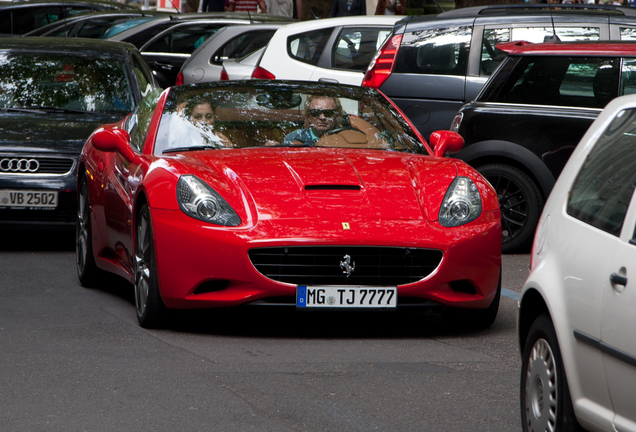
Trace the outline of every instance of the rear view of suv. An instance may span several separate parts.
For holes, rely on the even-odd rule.
[[[512,42],[498,45],[508,56],[484,87],[476,100],[463,106],[453,121],[451,129],[460,133],[465,138],[465,148],[455,156],[472,165],[489,180],[498,193],[502,216],[503,252],[513,252],[526,249],[532,239],[544,203],[569,157],[589,127],[609,101],[620,95],[636,93],[636,44],[619,42],[583,42],[530,44],[525,42]]]
[[[498,43],[519,40],[534,42],[543,42],[545,37],[556,33],[561,41],[587,40],[636,40],[636,9],[625,7],[585,5],[559,5],[558,9],[550,9],[547,4],[519,4],[477,7],[458,9],[432,17],[407,17],[396,24],[393,34],[378,52],[369,67],[362,85],[379,89],[400,107],[426,139],[435,130],[447,129],[459,108],[465,103],[473,101],[488,78],[506,55],[494,47]]]

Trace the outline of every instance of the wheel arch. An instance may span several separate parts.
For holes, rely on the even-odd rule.
[[[555,184],[555,178],[542,160],[535,154],[529,150],[517,144],[508,141],[494,140],[489,140],[476,143],[466,147],[455,156],[476,168],[482,165],[493,163],[504,163],[515,167],[526,173],[539,187],[544,199],[547,198]]]
[[[530,328],[535,320],[539,315],[546,314],[551,321],[552,319],[550,312],[546,302],[538,290],[530,287],[524,294],[519,303],[519,307],[517,319],[518,340],[520,353],[523,353],[523,349],[525,345]]]

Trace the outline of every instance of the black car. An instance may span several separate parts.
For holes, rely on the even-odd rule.
[[[585,40],[634,40],[636,36],[636,9],[627,7],[559,4],[558,10],[546,4],[526,4],[486,6],[457,9],[431,17],[427,16],[406,18],[396,24],[393,35],[378,52],[378,60],[371,63],[362,85],[379,89],[397,104],[426,138],[434,131],[448,128],[457,110],[465,103],[473,100],[505,55],[494,47],[496,43],[520,40],[542,42],[555,31],[562,41]]]
[[[161,12],[155,12],[127,10],[114,10],[112,11],[100,11],[85,13],[67,18],[58,20],[52,23],[38,28],[23,35],[26,36],[73,37],[94,38],[102,38],[107,31],[113,26],[135,20],[145,19],[149,20],[166,14]]]
[[[209,37],[225,26],[240,24],[249,24],[253,22],[276,22],[287,21],[289,18],[264,14],[251,14],[236,12],[227,13],[221,12],[212,12],[208,13],[193,13],[173,15],[162,17],[145,22],[110,37],[108,33],[104,36],[110,40],[131,43],[137,47],[156,77],[161,86],[167,87],[175,84],[177,76],[182,66],[192,53],[196,49]]]
[[[0,36],[13,36],[22,35],[40,27],[62,19],[87,12],[109,10],[126,10],[139,12],[139,8],[133,4],[128,4],[107,0],[66,0],[62,1],[38,0],[23,1],[0,3]]]
[[[453,121],[451,129],[460,133],[465,139],[465,148],[455,155],[478,169],[496,189],[500,200],[504,252],[526,251],[532,239],[543,205],[560,173],[572,152],[594,120],[609,101],[620,95],[636,93],[636,44],[621,42],[585,42],[532,44],[521,42],[497,45],[509,55],[484,87],[476,100],[463,106]]]
[[[75,228],[77,162],[83,144],[97,126],[118,121],[135,108],[143,96],[158,88],[151,73],[136,49],[128,44],[77,38],[1,38],[0,44],[0,228],[7,229],[18,227]]]

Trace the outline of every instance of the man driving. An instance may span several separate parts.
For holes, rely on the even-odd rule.
[[[309,95],[306,100],[304,106],[305,122],[306,128],[296,130],[290,133],[284,138],[283,145],[301,145],[314,146],[318,139],[328,132],[336,128],[343,115],[343,110],[338,98],[327,96]]]

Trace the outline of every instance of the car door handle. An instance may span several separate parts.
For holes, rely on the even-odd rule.
[[[331,83],[335,84],[339,84],[339,81],[335,79],[329,78],[319,78],[319,82]]]
[[[160,68],[166,70],[171,70],[175,67],[171,64],[167,63],[155,62],[154,65],[156,68]]]
[[[628,281],[628,279],[615,273],[610,274],[610,282],[617,285],[626,286]]]

